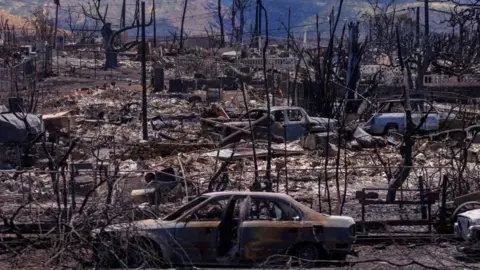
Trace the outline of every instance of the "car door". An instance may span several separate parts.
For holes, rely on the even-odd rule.
[[[419,128],[420,126],[420,130],[425,130],[426,124],[425,126],[425,122],[426,121],[422,120],[428,116],[425,114],[423,114],[423,112],[421,104],[417,101],[412,101],[410,102],[412,113],[412,120],[415,125],[415,128]],[[406,118],[406,114],[405,112],[405,116]]]
[[[307,131],[306,123],[306,119],[302,113],[299,109],[288,109],[287,114],[285,126],[286,134],[286,139],[287,141],[291,141],[296,140],[305,135]]]
[[[438,113],[427,103],[420,101],[415,101],[411,103],[412,109],[412,119],[415,125],[415,128],[418,128],[420,125],[420,130],[425,131],[430,131],[438,129]]]
[[[438,112],[432,105],[427,102],[424,102],[423,108],[424,116],[426,115],[426,117],[424,125],[424,129],[428,131],[432,131],[440,129],[439,128],[440,119],[440,115]]]
[[[230,200],[230,196],[226,197],[213,198],[200,205],[189,213],[176,224],[175,234],[175,238],[178,244],[175,248],[179,262],[181,263],[189,263],[190,261],[196,263],[216,263],[216,252],[218,229],[225,211]]]
[[[277,110],[273,112],[273,117],[274,121],[271,125],[271,129],[270,130],[273,136],[278,138],[282,138],[285,139],[286,129],[285,131],[286,125],[286,119],[285,110]]]
[[[245,219],[240,226],[240,233],[241,237],[240,241],[241,253],[245,261],[252,263],[259,263],[276,254],[285,254],[291,246],[298,242],[301,236],[301,229],[303,226],[299,212],[291,206],[280,200],[253,196],[248,199]]]

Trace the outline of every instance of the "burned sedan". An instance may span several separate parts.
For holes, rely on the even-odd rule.
[[[274,141],[279,142],[296,140],[303,136],[313,133],[325,132],[328,130],[332,132],[336,131],[337,121],[333,119],[309,116],[305,110],[301,107],[281,106],[272,106],[270,113],[270,129]],[[213,130],[221,139],[220,145],[225,145],[239,141],[245,138],[251,139],[251,131],[253,129],[254,137],[262,139],[266,139],[268,132],[269,116],[267,108],[261,108],[257,109],[253,109],[239,118],[221,122],[217,119],[201,119],[203,125]]]
[[[355,223],[352,217],[323,215],[307,207],[285,194],[258,192],[216,192],[202,195],[162,219],[151,219],[125,224],[112,225],[92,233],[98,241],[97,249],[95,253],[97,262],[104,265],[139,266],[147,261],[151,264],[182,265],[188,264],[203,265],[249,265],[263,262],[272,255],[291,255],[310,261],[320,259],[331,259],[342,260],[350,253],[355,237]]]

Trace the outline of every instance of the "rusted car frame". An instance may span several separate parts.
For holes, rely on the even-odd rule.
[[[201,120],[205,127],[212,128],[221,136],[221,140],[220,145],[222,146],[239,141],[243,138],[251,136],[250,123],[254,134],[256,138],[266,138],[268,128],[269,118],[271,118],[271,131],[274,140],[285,141],[293,141],[310,133],[315,133],[327,131],[329,125],[332,132],[336,129],[336,119],[313,117],[309,116],[304,109],[300,107],[280,106],[275,106],[271,108],[271,114],[267,115],[267,109],[263,108],[251,110],[238,119],[227,122],[223,122],[214,118],[208,119],[203,117]]]
[[[133,235],[125,236],[131,239],[142,237],[153,243],[165,262],[173,264],[220,265],[249,265],[263,262],[270,256],[279,254],[296,256],[309,260],[315,260],[320,258],[343,259],[351,252],[351,246],[355,239],[355,222],[351,217],[330,216],[321,214],[303,205],[287,195],[283,194],[259,192],[217,192],[203,195],[169,215],[162,220],[146,220],[130,224],[111,225],[103,233],[114,234],[118,237],[128,231],[136,231]],[[211,212],[207,209],[218,209]],[[99,236],[98,230],[94,235]]]

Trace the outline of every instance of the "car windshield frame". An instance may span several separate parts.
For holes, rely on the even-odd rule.
[[[258,114],[260,112],[264,113],[265,115],[267,114],[267,110],[259,109],[253,109],[246,113],[241,116],[240,116],[239,120],[248,120],[249,118],[249,117],[248,116],[253,113],[257,113]],[[259,118],[251,118],[249,119],[253,120],[257,120]]]
[[[202,204],[211,198],[208,196],[200,196],[191,201],[164,217],[163,220],[167,221],[171,221],[176,220],[181,217],[192,209]]]
[[[375,110],[376,113],[380,113],[384,114],[389,113],[405,113],[406,108],[405,107],[405,101],[403,100],[390,100],[388,101],[384,101],[380,102]],[[413,99],[415,100],[411,100],[412,109],[412,113],[430,114],[439,113],[437,109],[432,103],[427,100],[419,100]],[[403,108],[403,112],[383,112],[383,110],[387,108],[386,107],[390,106],[390,104],[392,104],[392,108],[398,105]],[[432,110],[427,111],[424,109],[426,105],[430,107]],[[417,106],[421,104],[422,105],[421,107]]]

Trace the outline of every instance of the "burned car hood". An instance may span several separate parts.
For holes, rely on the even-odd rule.
[[[344,216],[328,216],[328,220],[327,227],[338,227],[349,228],[350,226],[355,224],[355,222],[353,218],[352,217]]]
[[[373,114],[375,115],[377,119],[380,118],[399,118],[403,119],[405,117],[405,113],[375,113],[377,114]]]
[[[332,128],[332,129],[336,127],[337,120],[335,119],[320,117],[310,117],[310,122],[321,126],[325,126],[326,127],[330,122],[330,128]]]
[[[166,229],[171,228],[175,228],[177,222],[173,221],[164,221],[160,219],[148,219],[146,220],[137,221],[129,223],[122,223],[110,225],[105,227],[104,232],[120,232],[124,231],[143,230],[148,230],[161,228]],[[101,229],[96,229],[91,232],[95,235],[101,232]]]
[[[456,114],[453,113],[443,112],[441,113],[440,114],[440,119],[444,120],[451,119],[456,119]]]

